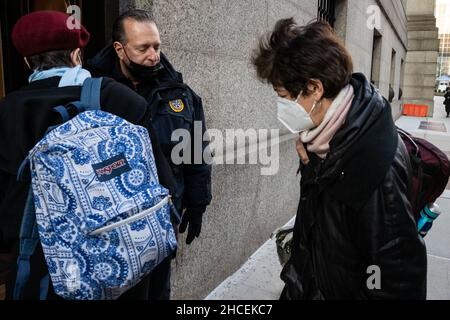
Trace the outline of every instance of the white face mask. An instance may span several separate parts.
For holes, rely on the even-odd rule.
[[[278,97],[277,105],[278,109],[278,120],[290,131],[295,134],[314,128],[315,126],[310,116],[316,106],[316,102],[308,115],[307,111],[297,102],[301,94],[301,92],[297,99],[294,101],[284,98]]]

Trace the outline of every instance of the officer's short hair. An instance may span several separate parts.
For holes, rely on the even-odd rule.
[[[138,9],[134,9],[127,11],[120,15],[116,20],[113,25],[112,38],[113,42],[117,42],[124,43],[127,41],[124,26],[124,21],[127,19],[132,19],[138,22],[144,22],[155,23],[151,13],[147,11]]]

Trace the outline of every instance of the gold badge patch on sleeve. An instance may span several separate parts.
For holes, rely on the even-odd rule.
[[[173,100],[169,102],[170,107],[174,112],[179,113],[183,111],[185,107],[185,106],[182,100],[180,99],[176,100]]]

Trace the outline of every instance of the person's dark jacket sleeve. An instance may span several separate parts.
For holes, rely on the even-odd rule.
[[[374,266],[380,270],[381,289],[370,289],[367,282],[371,285],[376,285],[375,279],[376,269],[367,271],[366,278],[360,291],[360,299],[398,299],[421,300],[426,298],[426,284],[427,264],[425,243],[417,231],[416,223],[411,213],[411,206],[408,197],[409,187],[406,182],[411,174],[405,152],[399,152],[400,148],[397,153],[393,164],[388,172],[383,184],[377,190],[361,211],[355,212],[357,236],[354,242],[359,246],[359,250],[367,266]]]
[[[203,154],[205,151],[209,150],[209,141],[203,141],[203,137],[206,132],[206,122],[201,98],[194,93],[193,92],[194,100],[194,121],[201,124],[202,130],[201,132],[202,136],[195,137],[194,127],[191,135],[200,141],[202,141],[202,153],[200,161],[194,157],[195,153],[195,143],[192,144],[192,164],[185,166],[184,172],[185,184],[183,202],[183,207],[188,209],[195,208],[199,211],[204,212],[210,203],[212,198],[211,191],[211,164],[206,163]]]
[[[175,178],[174,178],[171,167],[163,153],[153,126],[151,125],[151,121],[147,121],[147,127],[151,141],[152,141],[153,152],[158,173],[158,177],[160,182],[164,187],[168,189],[171,195],[175,194],[176,186]]]
[[[151,142],[159,179],[161,185],[168,189],[171,194],[174,194],[175,190],[175,181],[169,164],[163,153],[150,120],[150,110],[148,110],[146,100],[128,87],[120,83],[108,78],[105,78],[102,88],[102,99],[101,104],[105,110],[130,121],[135,124],[143,126],[147,128]]]
[[[207,159],[203,156],[209,151],[209,141],[204,141],[206,130],[206,123],[201,98],[190,89],[192,93],[194,102],[194,125],[191,132],[194,142],[191,146],[192,147],[191,154],[191,164],[184,166],[184,185],[183,206],[186,210],[183,215],[179,230],[183,234],[188,228],[188,234],[186,240],[186,244],[191,244],[195,238],[199,237],[201,232],[203,215],[212,198],[211,191],[211,164],[206,163]],[[199,124],[201,125],[201,130],[198,130]],[[201,141],[201,148],[197,147]]]

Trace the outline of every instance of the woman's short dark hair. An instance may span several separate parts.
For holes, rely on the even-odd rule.
[[[324,98],[335,98],[344,87],[350,82],[353,71],[353,64],[350,54],[334,33],[329,24],[325,22],[315,22],[299,27],[292,18],[278,21],[273,31],[260,39],[259,46],[253,54],[252,61],[256,69],[258,77],[262,80],[275,86],[283,86],[293,97],[297,96],[302,92],[308,92],[307,86],[309,81],[313,79],[320,80],[324,87]]]
[[[131,10],[127,11],[120,15],[115,21],[113,25],[112,36],[112,41],[115,42],[126,43],[127,39],[124,27],[124,22],[126,19],[130,19],[134,20],[138,22],[144,22],[155,23],[153,18],[150,12],[144,10],[136,9]]]
[[[44,53],[30,57],[27,59],[30,66],[32,70],[42,71],[54,68],[63,67],[71,67],[72,65],[71,55],[72,51],[70,50],[61,50],[59,51],[53,51]]]

